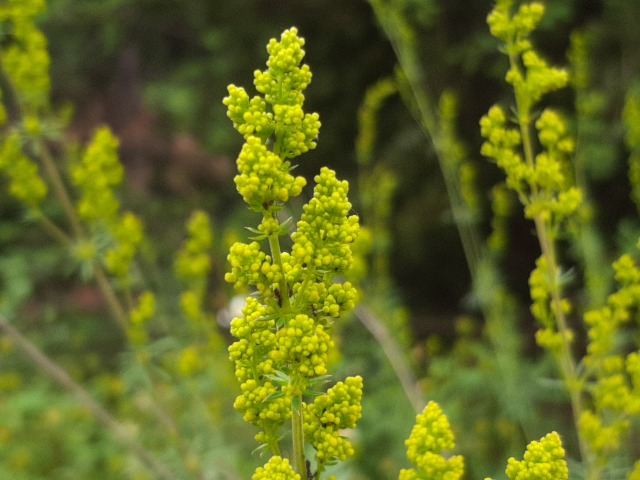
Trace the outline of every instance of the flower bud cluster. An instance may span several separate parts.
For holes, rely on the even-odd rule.
[[[455,440],[447,418],[437,403],[429,402],[421,414],[417,415],[415,424],[409,437],[405,442],[407,449],[407,457],[416,468],[400,470],[399,480],[423,479],[454,480],[462,478],[464,471],[464,459],[460,456],[444,457],[443,452],[451,450],[455,447]]]
[[[488,15],[487,20],[492,35],[497,38],[503,41],[508,47],[507,53],[511,55],[516,55],[531,49],[531,45],[528,39],[529,34],[533,32],[544,16],[544,4],[537,2],[521,5],[518,11],[514,15],[510,15],[513,4],[513,0],[498,0],[492,12]]]
[[[539,440],[531,442],[527,447],[523,460],[519,461],[513,458],[509,458],[506,474],[510,480],[567,480],[569,476],[567,464],[564,458],[565,452],[559,435],[555,432],[551,432]]]
[[[251,208],[257,211],[267,211],[294,196],[299,195],[306,182],[302,177],[294,177],[290,174],[291,164],[287,159],[295,157],[315,148],[320,126],[319,118],[316,113],[307,113],[303,111],[304,96],[302,92],[311,82],[311,72],[307,65],[299,66],[304,56],[304,40],[298,36],[295,27],[283,32],[280,41],[272,39],[267,48],[270,55],[266,71],[256,71],[254,83],[258,92],[264,95],[250,98],[244,88],[233,85],[228,86],[229,96],[222,101],[228,108],[228,116],[233,122],[236,129],[244,136],[246,141],[237,161],[239,174],[235,179],[237,189]],[[273,141],[273,152],[266,147],[268,141]]]
[[[241,242],[235,242],[231,247],[227,258],[231,267],[231,272],[227,272],[225,279],[228,283],[233,283],[236,289],[242,289],[248,286],[255,286],[262,293],[268,292],[271,285],[279,282],[282,275],[278,266],[272,264],[271,257],[262,251],[260,243],[255,241],[248,244]]]
[[[4,173],[9,179],[9,193],[16,199],[24,203],[32,209],[37,209],[47,194],[48,189],[46,184],[39,175],[37,165],[23,154],[20,136],[17,132],[13,132],[6,139],[0,149],[0,172]]]
[[[558,224],[576,213],[582,202],[581,192],[572,185],[573,179],[567,164],[567,156],[574,151],[574,141],[568,135],[566,124],[559,114],[549,109],[543,110],[535,124],[543,151],[534,157],[531,148],[528,129],[532,121],[532,108],[545,94],[565,87],[569,81],[568,73],[564,70],[550,67],[535,51],[528,37],[540,21],[544,13],[544,5],[536,2],[521,5],[515,14],[511,14],[512,0],[500,0],[488,18],[492,34],[502,40],[511,63],[505,79],[514,87],[517,106],[517,119],[520,129],[507,126],[507,116],[499,106],[493,106],[480,122],[482,136],[486,139],[481,151],[483,155],[493,159],[505,173],[507,185],[517,192],[524,205],[526,218],[542,220],[548,225],[554,234]],[[522,145],[524,156],[518,151]],[[521,134],[527,137],[523,140]]]
[[[138,305],[129,313],[130,322],[127,333],[131,341],[134,345],[141,345],[146,343],[148,339],[147,331],[145,327],[147,322],[155,315],[156,309],[156,302],[154,294],[152,292],[146,291],[138,297]]]
[[[283,361],[291,365],[297,365],[297,370],[303,377],[312,377],[328,374],[326,366],[328,352],[335,345],[322,324],[316,324],[314,319],[304,314],[297,314],[286,322],[284,326],[276,332],[276,349],[270,353],[271,357],[279,361]]]
[[[306,184],[304,177],[294,177],[289,172],[291,168],[289,161],[283,161],[281,157],[268,150],[267,146],[257,137],[248,137],[237,160],[238,170],[241,173],[234,178],[238,191],[253,210],[258,211],[269,210],[275,203],[279,204],[287,201],[292,197],[299,195]]]
[[[545,109],[535,124],[539,132],[540,142],[546,149],[536,156],[533,164],[527,163],[517,150],[521,143],[520,132],[514,128],[506,127],[506,115],[500,107],[494,106],[481,121],[481,133],[487,140],[482,147],[481,153],[486,156],[495,160],[498,166],[505,171],[507,185],[517,192],[525,207],[525,217],[532,219],[539,215],[552,226],[574,215],[582,204],[582,195],[580,190],[572,185],[572,179],[567,166],[567,155],[573,151],[574,143],[568,136],[565,123],[555,111]]]
[[[207,322],[206,316],[203,311],[202,305],[206,291],[208,275],[211,269],[211,260],[210,253],[213,243],[213,239],[209,217],[204,211],[194,211],[187,223],[187,229],[188,237],[182,248],[178,252],[175,260],[174,267],[177,278],[181,280],[186,287],[182,294],[180,300],[182,311],[189,320],[199,327],[206,327],[200,322]]]
[[[357,236],[359,227],[357,215],[347,215],[352,208],[347,198],[348,182],[337,180],[334,172],[325,166],[315,178],[314,198],[304,208],[304,212],[297,226],[297,230],[292,236],[294,243],[292,250],[292,256],[297,263],[322,271],[327,271],[336,274],[343,273],[351,267],[352,259],[350,244],[354,242]]]
[[[144,237],[143,225],[139,218],[131,212],[126,212],[117,219],[116,223],[111,226],[111,232],[113,239],[113,246],[106,252],[105,263],[108,272],[118,279],[124,284],[128,284],[131,281],[130,274],[134,259],[137,254]]]
[[[209,252],[213,244],[213,239],[209,217],[204,211],[195,211],[188,220],[187,227],[188,238],[183,247],[177,254],[175,262],[175,269],[177,277],[188,284],[199,283],[207,276],[211,268],[211,260]]]
[[[571,343],[573,339],[572,331],[567,329],[562,333],[557,330],[555,319],[561,313],[567,313],[571,310],[571,305],[569,301],[565,299],[561,300],[559,307],[554,304],[551,293],[553,289],[551,274],[549,270],[547,258],[543,255],[536,260],[536,267],[532,272],[529,279],[530,291],[532,302],[531,311],[534,317],[540,323],[542,328],[536,334],[536,339],[539,345],[554,353],[559,353],[564,343]],[[563,312],[558,312],[553,309],[560,308]]]
[[[339,382],[328,390],[326,394],[317,397],[312,404],[306,404],[304,432],[315,449],[318,462],[325,464],[338,460],[343,461],[354,455],[354,449],[347,439],[340,434],[342,430],[355,428],[357,422],[361,416],[362,409],[361,405],[363,382],[360,376],[347,377],[344,382]]]
[[[613,264],[616,279],[620,284],[619,290],[609,296],[605,307],[587,312],[584,317],[588,330],[589,341],[584,362],[589,374],[595,381],[591,382],[589,389],[593,399],[593,409],[584,411],[579,421],[580,430],[598,458],[606,459],[621,447],[633,416],[640,416],[640,354],[636,352],[626,353],[631,346],[621,342],[620,333],[633,318],[640,304],[640,269],[631,255],[625,254]]]
[[[264,466],[258,468],[252,477],[252,480],[301,480],[301,476],[295,473],[288,460],[278,456],[273,456]]]
[[[90,223],[102,221],[108,224],[115,222],[120,206],[119,202],[114,193],[114,189],[122,183],[124,176],[124,170],[119,160],[117,151],[119,143],[108,128],[102,127],[96,131],[92,140],[78,164],[72,166],[71,173],[72,182],[80,189],[80,199],[77,206],[78,213],[81,219]]]
[[[0,59],[5,73],[12,84],[21,108],[29,114],[48,106],[50,83],[49,72],[50,60],[45,36],[35,25],[34,18],[44,12],[46,7],[44,0],[21,0],[11,1],[0,7],[0,24],[10,23],[11,27],[4,27],[3,31],[11,31],[11,41],[5,42],[0,50]]]

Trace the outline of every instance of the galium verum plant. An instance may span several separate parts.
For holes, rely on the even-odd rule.
[[[305,457],[305,443],[311,444],[315,453],[315,478],[320,478],[326,467],[354,455],[353,447],[341,434],[341,430],[354,427],[361,414],[362,379],[358,376],[339,381],[324,394],[313,390],[329,379],[327,362],[334,343],[330,335],[334,321],[355,306],[357,291],[349,282],[338,281],[340,275],[348,271],[352,263],[351,245],[358,235],[358,216],[350,215],[351,205],[347,199],[348,183],[337,179],[334,171],[324,167],[315,178],[313,197],[304,207],[294,232],[290,234],[291,250],[283,251],[281,238],[289,235],[292,221],[281,219],[283,208],[290,199],[301,194],[307,180],[292,174],[292,160],[315,147],[320,125],[318,114],[303,112],[304,91],[312,80],[311,70],[302,62],[304,41],[294,27],[283,32],[279,42],[272,38],[267,47],[269,57],[266,70],[254,72],[254,84],[259,94],[250,98],[244,88],[230,85],[224,103],[236,130],[244,136],[245,142],[237,160],[238,174],[235,178],[237,189],[250,209],[263,216],[258,228],[249,228],[255,235],[249,243],[237,242],[231,246],[228,258],[231,268],[225,279],[239,289],[252,289],[241,315],[231,322],[231,332],[238,340],[228,348],[242,390],[234,405],[244,418],[259,428],[256,440],[273,455],[264,466],[257,469],[253,478],[307,478],[312,467]],[[291,424],[291,461],[283,457],[280,443],[287,434],[285,425]]]

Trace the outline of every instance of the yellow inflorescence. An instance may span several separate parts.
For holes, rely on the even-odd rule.
[[[533,441],[528,445],[522,461],[519,461],[513,458],[509,458],[506,474],[510,480],[568,480],[568,468],[564,458],[565,452],[562,446],[560,437],[555,431],[540,439],[540,441]]]
[[[455,447],[455,440],[447,418],[437,403],[429,402],[421,414],[417,415],[416,422],[409,437],[405,443],[407,450],[407,457],[415,467],[414,469],[404,469],[400,471],[399,480],[417,479],[432,480],[456,480],[462,478],[464,471],[464,459],[460,456],[455,456],[448,458],[444,457],[443,453]]]
[[[264,466],[257,469],[252,477],[252,480],[301,480],[301,476],[295,473],[288,460],[278,456],[273,456]]]
[[[73,183],[80,189],[81,195],[77,207],[80,218],[90,223],[98,221],[109,223],[115,222],[120,205],[113,190],[122,183],[124,176],[124,170],[119,160],[117,152],[119,143],[107,127],[97,130],[82,158],[80,163],[72,167],[71,176]]]
[[[339,382],[325,394],[317,397],[313,403],[306,406],[304,432],[316,450],[319,461],[330,462],[337,459],[343,461],[354,455],[354,449],[347,439],[341,435],[341,430],[355,428],[356,423],[361,416],[362,409],[361,405],[363,382],[360,376],[346,378],[344,382]]]
[[[337,179],[334,171],[324,167],[315,178],[314,196],[303,208],[303,213],[291,237],[293,244],[290,252],[281,251],[279,237],[289,233],[289,221],[283,222],[278,214],[285,203],[302,192],[306,179],[292,176],[290,159],[315,148],[320,124],[317,114],[303,112],[304,92],[312,77],[308,66],[302,65],[304,41],[293,28],[284,32],[279,40],[269,41],[267,70],[254,73],[254,84],[260,95],[251,98],[243,88],[230,85],[224,102],[235,127],[246,139],[237,161],[239,174],[235,178],[237,189],[251,209],[264,215],[257,229],[249,228],[256,235],[250,243],[238,241],[231,246],[228,257],[230,268],[224,279],[238,288],[257,290],[247,300],[241,316],[231,321],[231,332],[238,340],[228,348],[242,390],[234,405],[244,418],[261,428],[255,439],[278,453],[279,430],[295,409],[310,413],[323,401],[327,408],[344,408],[337,403],[347,402],[351,417],[339,418],[342,411],[336,413],[331,429],[319,429],[319,420],[298,422],[298,435],[302,437],[302,428],[307,429],[316,449],[316,467],[320,473],[330,459],[343,459],[352,454],[351,446],[340,437],[339,429],[353,428],[359,415],[362,381],[359,377],[339,383],[310,406],[304,403],[308,390],[328,374],[327,363],[334,347],[330,332],[334,320],[355,307],[357,292],[350,282],[334,282],[334,277],[346,273],[353,263],[351,248],[359,233],[358,216],[350,215],[351,207],[347,197],[348,183]],[[265,479],[268,470],[266,466],[255,474]],[[279,457],[273,457],[278,466],[283,466]]]
[[[15,132],[8,136],[4,143],[0,148],[0,171],[7,175],[10,179],[9,192],[13,197],[22,202],[32,209],[37,209],[47,194],[48,189],[46,184],[39,175],[37,165],[23,154],[20,136]]]

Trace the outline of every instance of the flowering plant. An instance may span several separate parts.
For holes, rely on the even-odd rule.
[[[231,268],[225,279],[238,289],[249,287],[255,290],[247,299],[241,316],[231,322],[231,332],[238,340],[228,348],[242,392],[234,405],[244,419],[260,428],[256,440],[273,455],[267,464],[255,472],[254,479],[270,478],[278,472],[280,478],[300,478],[312,470],[305,456],[305,442],[310,443],[315,453],[314,477],[319,478],[327,466],[354,455],[353,447],[341,432],[354,427],[361,415],[362,379],[359,375],[337,383],[324,394],[315,389],[330,379],[327,366],[334,344],[330,334],[335,321],[355,306],[357,291],[351,283],[337,281],[352,265],[351,245],[358,235],[358,216],[350,215],[351,207],[347,197],[349,183],[337,179],[334,171],[324,167],[316,177],[313,197],[306,205],[293,233],[290,252],[282,251],[280,238],[288,235],[292,221],[281,217],[286,202],[301,193],[306,183],[304,177],[293,177],[291,160],[315,147],[320,125],[318,114],[303,112],[304,91],[311,81],[311,71],[307,65],[302,65],[304,41],[293,27],[282,34],[280,41],[272,39],[267,46],[269,57],[266,71],[255,71],[254,84],[260,94],[251,98],[243,88],[230,85],[224,102],[234,126],[246,139],[236,163],[239,173],[235,178],[237,189],[251,210],[263,214],[259,227],[248,229],[255,234],[251,243],[238,242],[231,246],[228,258]],[[282,426],[291,420],[292,464],[281,457]]]

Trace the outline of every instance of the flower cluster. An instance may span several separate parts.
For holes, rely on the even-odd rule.
[[[110,232],[113,238],[113,245],[106,253],[104,260],[107,271],[122,282],[126,283],[130,281],[129,275],[131,270],[134,259],[144,238],[143,226],[139,218],[131,212],[124,212],[111,227]]]
[[[231,321],[231,334],[238,339],[228,348],[241,391],[234,404],[246,421],[254,423],[260,430],[255,438],[275,455],[265,467],[257,470],[254,478],[292,478],[295,470],[279,457],[280,430],[286,420],[292,420],[293,464],[297,473],[307,475],[304,456],[304,432],[315,448],[318,472],[331,460],[344,459],[354,452],[348,443],[340,437],[340,429],[353,428],[360,415],[362,380],[358,377],[340,382],[310,405],[304,401],[314,393],[310,388],[327,380],[329,355],[335,346],[330,334],[334,320],[355,307],[357,292],[350,282],[335,282],[334,277],[347,273],[353,262],[351,246],[358,236],[358,217],[350,214],[347,182],[338,180],[332,170],[324,167],[315,178],[314,197],[306,204],[292,236],[291,252],[281,251],[280,237],[289,234],[290,221],[282,222],[278,214],[285,202],[300,194],[306,183],[305,178],[292,176],[290,159],[314,148],[320,125],[317,114],[303,113],[303,92],[312,79],[308,65],[299,66],[304,56],[303,42],[294,27],[283,33],[280,40],[271,40],[268,46],[267,70],[255,72],[255,88],[263,95],[250,98],[244,89],[231,85],[224,101],[235,127],[246,139],[237,161],[239,174],[235,178],[237,189],[251,209],[263,215],[259,228],[248,229],[257,235],[249,243],[237,242],[232,245],[228,257],[230,268],[224,279],[239,289],[256,289],[255,293],[247,299],[241,316]]]
[[[202,307],[206,290],[208,275],[211,269],[211,262],[210,251],[213,245],[213,238],[209,216],[204,211],[195,211],[188,220],[187,227],[188,238],[183,246],[176,256],[174,267],[176,275],[184,284],[186,288],[181,295],[181,303],[182,311],[190,321],[199,324],[201,320],[205,320]]]
[[[124,180],[124,169],[119,159],[118,152],[119,142],[107,127],[102,127],[96,131],[93,138],[78,163],[71,166],[71,180],[81,193],[76,207],[78,215],[89,227],[93,237],[94,244],[104,248],[103,260],[107,271],[121,282],[121,286],[128,286],[131,281],[131,273],[133,262],[145,237],[141,220],[132,212],[120,212],[120,203],[114,191]]]
[[[505,171],[507,185],[516,192],[525,206],[525,214],[527,218],[534,219],[539,216],[550,225],[557,225],[578,211],[582,201],[581,191],[572,185],[572,179],[567,167],[567,155],[573,151],[574,143],[568,136],[565,123],[557,113],[549,109],[544,110],[535,124],[539,132],[539,140],[545,150],[537,155],[532,163],[525,160],[517,150],[521,145],[521,134],[517,129],[507,126],[507,117],[501,107],[493,106],[480,122],[482,136],[487,139],[480,150],[484,156],[494,159],[499,167]]]
[[[292,255],[296,263],[307,266],[312,269],[331,272],[335,274],[343,273],[351,267],[352,261],[350,244],[354,242],[357,236],[359,227],[357,216],[348,214],[352,207],[347,198],[348,182],[337,180],[334,172],[325,166],[315,178],[314,198],[303,208],[304,212],[297,226],[297,230],[292,236],[294,243],[292,250]]]
[[[432,480],[454,480],[462,478],[464,471],[464,459],[460,456],[453,456],[449,458],[443,457],[443,452],[451,450],[455,447],[455,440],[447,418],[437,403],[429,402],[421,414],[417,415],[415,424],[409,437],[405,443],[407,450],[407,457],[416,468],[400,470],[399,480],[427,479]]]
[[[137,306],[129,313],[130,322],[127,333],[131,341],[134,345],[140,345],[145,344],[148,339],[146,324],[155,314],[156,310],[156,300],[154,294],[148,291],[146,291],[139,297]]]
[[[290,174],[291,166],[289,162],[284,160],[279,156],[268,150],[267,146],[257,137],[248,137],[237,160],[238,169],[240,174],[234,178],[238,191],[251,208],[257,211],[269,210],[273,205],[282,203],[300,194],[306,183],[303,177],[295,177]]]
[[[273,456],[264,466],[258,468],[252,477],[252,480],[301,480],[301,476],[295,473],[288,460],[278,456]]]
[[[9,192],[13,197],[22,202],[32,209],[37,209],[47,194],[48,189],[46,184],[39,175],[37,165],[23,154],[20,136],[17,132],[13,132],[8,137],[0,148],[0,172],[2,172],[10,179]]]
[[[204,211],[195,211],[188,220],[187,227],[188,238],[183,247],[178,253],[176,257],[175,264],[176,275],[186,283],[198,283],[207,276],[211,268],[211,260],[209,252],[213,244],[213,239],[209,217]]]
[[[377,114],[385,100],[390,96],[397,92],[397,87],[394,81],[390,78],[385,78],[368,88],[363,102],[358,112],[359,134],[356,140],[356,152],[359,165],[364,166],[370,164],[376,138]]]
[[[528,445],[522,462],[510,457],[506,471],[507,477],[511,480],[566,480],[569,478],[568,473],[568,468],[564,456],[565,452],[559,435],[555,432],[551,432],[538,441],[533,441]]]
[[[46,6],[44,0],[11,0],[0,7],[0,24],[10,23],[11,41],[5,42],[0,50],[0,59],[4,71],[14,87],[20,107],[26,114],[31,115],[36,113],[48,104],[50,85],[49,70],[50,62],[45,35],[35,26],[34,18],[44,12]],[[2,111],[3,119],[6,113]]]
[[[114,193],[114,189],[120,185],[124,178],[124,170],[119,160],[117,151],[119,144],[117,139],[108,128],[104,127],[96,131],[80,162],[71,168],[71,178],[73,182],[79,189],[81,194],[77,207],[78,213],[81,219],[90,223],[101,221],[108,223],[115,222],[120,204]]]
[[[511,66],[505,78],[514,87],[516,100],[518,129],[507,126],[507,115],[501,107],[493,106],[481,120],[481,134],[486,140],[482,147],[482,154],[496,161],[497,165],[505,172],[507,185],[517,192],[525,207],[525,214],[529,219],[539,218],[553,227],[576,212],[580,206],[582,200],[580,191],[572,185],[573,180],[567,165],[567,155],[573,153],[574,141],[568,136],[566,124],[557,112],[550,109],[543,110],[535,124],[543,151],[534,157],[531,147],[529,128],[533,122],[532,109],[545,94],[565,87],[570,79],[566,70],[549,67],[533,49],[529,36],[544,15],[544,6],[540,3],[522,4],[515,14],[511,15],[512,0],[500,0],[488,18],[492,34],[503,41],[505,51],[509,56]],[[523,147],[524,157],[518,150]]]
[[[357,420],[361,417],[362,409],[361,405],[363,382],[360,376],[346,378],[344,382],[339,382],[328,390],[326,394],[317,397],[313,403],[306,405],[304,432],[316,451],[316,456],[320,465],[329,464],[338,460],[343,461],[354,454],[354,449],[347,439],[341,435],[342,430],[355,428]]]
[[[630,425],[631,417],[640,415],[640,354],[636,351],[625,354],[635,346],[621,340],[620,332],[634,317],[634,313],[640,305],[640,269],[631,255],[625,254],[614,263],[615,277],[620,284],[620,288],[608,298],[606,306],[600,309],[587,312],[584,317],[588,330],[587,354],[584,359],[588,374],[596,380],[588,386],[593,399],[593,409],[584,411],[579,420],[580,430],[598,458],[605,459],[620,448]]]
[[[300,194],[306,182],[303,177],[295,177],[290,174],[292,167],[287,159],[295,157],[315,148],[320,125],[317,113],[303,113],[304,96],[302,92],[311,82],[311,72],[307,65],[298,66],[304,57],[304,40],[298,36],[295,27],[282,33],[280,43],[273,38],[267,48],[270,55],[267,64],[268,70],[255,72],[255,88],[265,97],[257,96],[250,99],[244,88],[233,85],[228,86],[229,96],[222,101],[228,108],[228,116],[233,122],[235,127],[245,138],[246,142],[237,161],[239,173],[234,180],[239,192],[252,209],[265,212]],[[267,146],[268,140],[273,142],[273,152]]]

